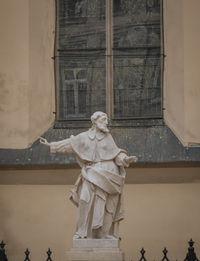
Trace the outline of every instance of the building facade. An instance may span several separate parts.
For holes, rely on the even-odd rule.
[[[136,103],[141,96],[141,90],[136,89],[138,97],[131,94],[126,96],[122,86],[125,81],[130,88],[130,82],[140,82],[140,70],[133,69],[142,64],[141,55],[136,57],[132,46],[123,46],[126,42],[132,43],[136,32],[140,35],[141,29],[135,30],[123,25],[128,18],[120,17],[120,3],[129,1],[116,1],[116,9],[108,6],[106,10],[115,10],[114,21],[110,21],[103,8],[99,5],[98,14],[100,21],[96,23],[99,40],[94,39],[93,32],[84,20],[87,16],[93,19],[94,12],[89,15],[82,6],[80,0],[72,9],[75,15],[84,23],[86,34],[89,34],[91,46],[84,43],[84,37],[79,37],[71,23],[66,49],[76,48],[69,58],[67,51],[58,53],[58,39],[55,35],[55,22],[60,10],[56,10],[54,0],[17,0],[2,0],[0,12],[1,43],[0,84],[1,88],[0,107],[0,122],[1,126],[0,139],[0,239],[6,241],[9,260],[21,260],[26,246],[32,250],[32,259],[42,260],[42,254],[48,247],[52,249],[56,260],[64,260],[66,250],[71,248],[76,215],[76,210],[68,199],[69,192],[80,171],[72,155],[50,155],[48,149],[41,146],[38,139],[41,135],[52,141],[63,139],[87,129],[89,125],[87,119],[92,110],[106,110],[113,119],[110,128],[118,146],[127,150],[129,154],[137,155],[139,159],[138,163],[127,171],[125,198],[126,217],[121,226],[121,247],[124,251],[127,259],[137,258],[140,248],[144,246],[150,259],[160,259],[163,246],[167,246],[172,259],[184,259],[187,241],[191,237],[198,243],[196,252],[200,254],[199,218],[200,214],[198,207],[200,195],[200,123],[199,119],[200,79],[199,69],[200,65],[199,49],[200,41],[199,30],[200,22],[199,18],[200,4],[198,0],[163,0],[163,44],[159,52],[162,56],[163,62],[159,68],[162,73],[162,102],[159,103],[157,98],[149,102],[161,113],[146,119],[151,108],[145,105],[140,110]],[[142,83],[151,83],[150,71],[154,63],[149,66],[139,66],[147,79]],[[152,9],[156,1],[135,1],[135,4],[145,2],[148,6],[151,17],[155,17],[156,11]],[[130,102],[134,109],[122,105],[127,96]],[[155,35],[158,29],[152,30],[156,26],[151,25],[148,32]],[[119,58],[111,60],[112,52],[116,52]],[[107,41],[108,37],[114,37],[113,46]],[[86,60],[93,64],[93,68],[87,69]],[[127,75],[127,71],[138,76],[134,79]],[[145,117],[138,119],[142,112],[146,113]],[[98,53],[99,61],[92,59]],[[94,105],[93,109],[86,107],[86,104]],[[156,38],[152,50],[157,48]],[[84,117],[86,121],[75,121]],[[69,102],[63,104],[64,97]],[[129,70],[121,68],[128,65]],[[109,25],[115,23],[114,29]],[[110,29],[114,34],[106,32]],[[104,101],[96,98],[103,97]],[[99,90],[102,85],[105,89]],[[71,1],[59,1],[65,3]],[[71,7],[65,6],[66,10]],[[60,81],[64,84],[62,88]]]

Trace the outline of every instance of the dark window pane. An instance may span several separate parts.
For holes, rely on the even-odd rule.
[[[160,1],[156,0],[118,0],[114,2],[114,118],[124,118],[128,117],[132,118],[137,117],[159,117],[162,115],[161,106],[161,71],[160,48]]]
[[[148,52],[144,49],[144,51],[140,50],[140,55],[138,55],[138,51],[131,51],[126,56],[124,51],[120,56],[121,51],[115,52],[114,63],[114,114],[116,118],[127,117],[161,117],[161,90],[160,67],[160,57],[155,55]]]
[[[87,110],[86,109],[87,93],[87,83],[81,82],[79,83],[78,84],[78,89],[79,105],[78,103],[79,107],[79,112],[83,114],[86,113]]]
[[[106,75],[105,68],[105,58],[104,53],[100,54],[95,52],[89,56],[81,55],[68,56],[68,55],[60,57],[60,88],[59,119],[62,120],[83,118],[88,120],[92,113],[98,110],[105,111],[106,103],[106,83],[105,79]]]
[[[160,19],[160,0],[115,0],[113,1],[114,5],[114,12],[115,24],[117,20],[119,22],[118,23],[130,25],[131,24],[137,24],[153,22],[161,20]]]
[[[59,65],[60,75],[59,98],[59,120],[82,119],[88,119],[93,112],[97,110],[105,111],[106,98],[105,87],[106,84],[105,77],[105,0],[59,0]]]
[[[114,48],[128,48],[133,47],[131,48],[148,47],[159,47],[160,45],[160,26],[156,24],[157,25],[144,25],[146,26],[141,25],[137,25],[126,27],[115,27],[114,36]]]
[[[74,85],[72,84],[66,84],[65,87],[62,92],[62,97],[64,106],[64,110],[68,111],[69,114],[74,114],[75,112],[75,107],[74,90]]]
[[[80,49],[93,48],[105,48],[105,0],[59,0],[59,36],[60,34],[59,43],[59,49],[75,49],[82,48]]]
[[[74,71],[72,70],[64,70],[64,79],[67,80],[73,80],[74,78]]]

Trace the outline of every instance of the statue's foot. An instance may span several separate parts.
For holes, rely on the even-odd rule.
[[[73,237],[73,239],[79,239],[81,237],[79,235],[75,234]]]
[[[107,235],[106,237],[105,235],[105,239],[115,239],[116,241],[117,238],[111,235]]]
[[[73,239],[83,239],[88,237],[85,236],[80,236],[80,235],[76,233],[73,237]]]

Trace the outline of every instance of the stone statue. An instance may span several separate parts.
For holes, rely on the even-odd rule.
[[[119,223],[124,217],[123,194],[122,196],[125,177],[126,173],[124,167],[128,167],[130,163],[137,161],[137,157],[133,156],[128,157],[126,151],[118,148],[115,143],[107,127],[108,123],[108,118],[106,114],[102,112],[96,112],[91,116],[92,126],[88,131],[80,133],[80,134],[61,141],[48,143],[46,139],[42,138],[40,140],[41,143],[49,147],[52,153],[60,152],[61,153],[74,153],[78,163],[82,169],[80,174],[71,193],[70,198],[74,204],[78,207],[78,215],[74,239],[85,238],[100,238],[114,239],[119,238]]]

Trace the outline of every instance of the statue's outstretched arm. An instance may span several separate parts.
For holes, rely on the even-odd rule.
[[[40,143],[46,146],[50,147],[50,152],[53,153],[59,152],[60,153],[72,153],[74,152],[72,148],[70,138],[66,139],[56,142],[47,142],[47,140],[41,137],[40,139]]]
[[[48,143],[46,139],[42,137],[40,137],[40,143],[48,147],[50,147],[50,143]]]

